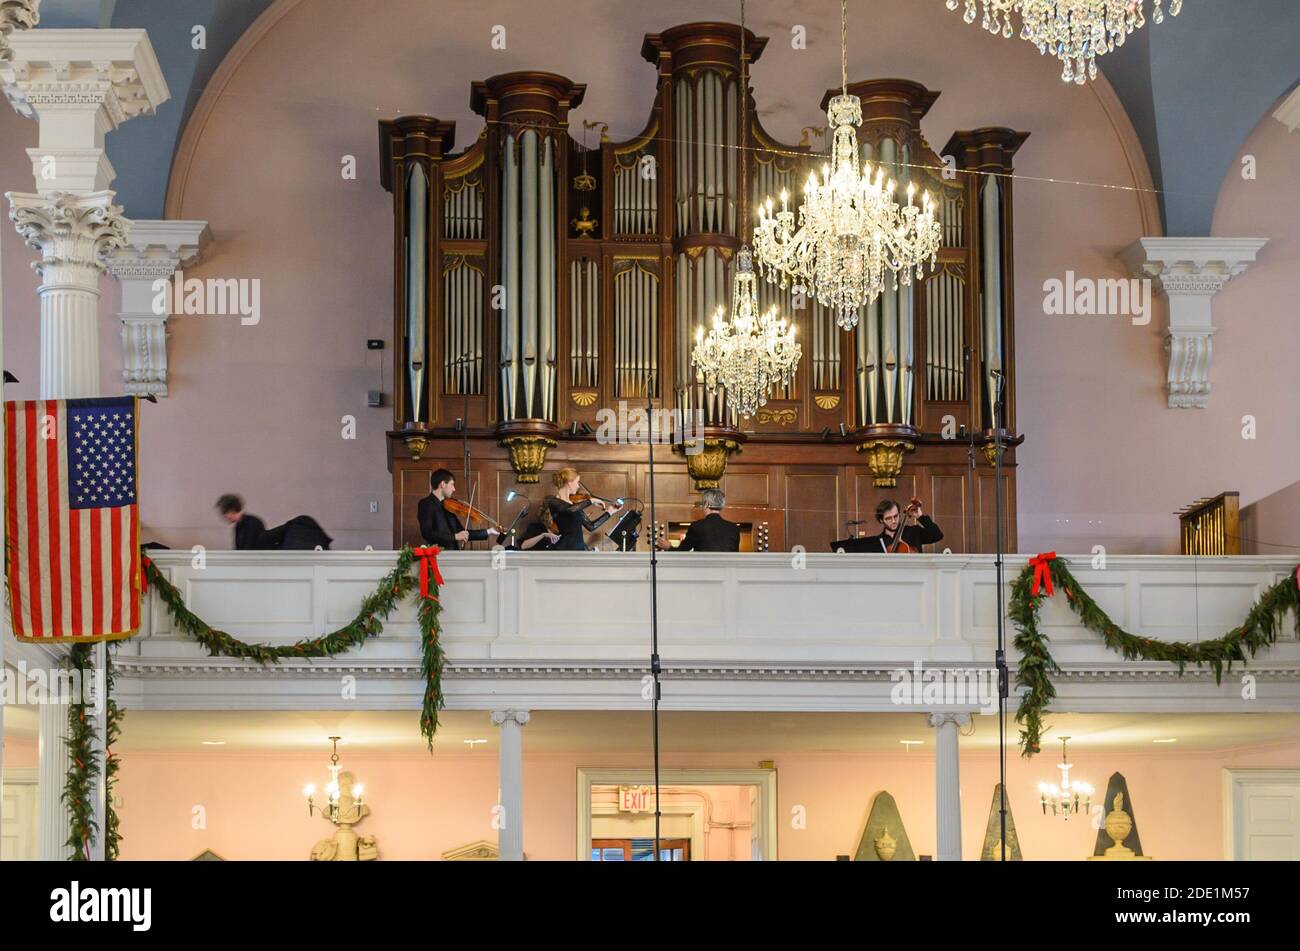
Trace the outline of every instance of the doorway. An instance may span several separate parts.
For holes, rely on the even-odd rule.
[[[773,860],[776,856],[776,774],[774,770],[698,769],[673,769],[660,771],[659,840],[661,861],[736,861]],[[655,813],[654,778],[651,770],[578,768],[576,857],[581,861],[644,861],[654,859]]]

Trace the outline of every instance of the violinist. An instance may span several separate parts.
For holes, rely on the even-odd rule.
[[[455,513],[447,510],[445,503],[453,498],[456,488],[453,474],[444,468],[434,471],[430,478],[431,494],[419,501],[418,508],[418,517],[421,535],[426,544],[436,545],[445,550],[459,550],[467,541],[480,541],[499,534],[499,530],[494,528],[466,530]]]
[[[591,550],[584,540],[583,530],[594,531],[607,521],[618,509],[609,505],[605,500],[580,492],[580,473],[572,467],[564,467],[554,474],[552,480],[556,490],[555,495],[545,499],[543,505],[543,516],[549,516],[554,532],[561,537],[550,546],[554,550]],[[594,520],[588,517],[585,510],[594,507],[604,513]]]
[[[864,539],[865,545],[861,550],[868,553],[888,553],[895,550],[903,515],[896,500],[884,499],[878,505],[875,512],[876,521],[882,525],[881,534]],[[911,499],[905,514],[916,519],[917,524],[901,527],[902,543],[918,553],[922,545],[935,543],[943,539],[943,533],[930,517],[923,513],[921,500]]]

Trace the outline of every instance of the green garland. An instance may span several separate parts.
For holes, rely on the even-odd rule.
[[[88,861],[90,843],[98,831],[93,812],[93,797],[96,779],[99,775],[99,765],[94,752],[96,739],[93,718],[87,718],[87,706],[80,700],[84,698],[84,686],[93,674],[92,643],[77,643],[72,646],[69,657],[72,668],[78,673],[78,684],[82,689],[79,697],[68,704],[68,735],[66,741],[70,764],[61,799],[69,813],[69,836],[66,841],[69,861]]]
[[[280,646],[246,643],[225,632],[212,628],[187,608],[180,593],[148,558],[143,559],[146,580],[158,594],[178,630],[196,640],[213,656],[224,656],[250,659],[260,664],[276,663],[283,658],[333,657],[361,644],[382,632],[383,624],[400,603],[413,593],[419,598],[418,558],[408,545],[399,552],[396,567],[380,581],[376,590],[363,601],[355,617],[343,627],[326,635]],[[445,657],[441,644],[439,587],[433,577],[429,577],[429,597],[422,599],[417,614],[421,635],[425,684],[421,722],[421,730],[431,752],[438,723],[438,713],[446,702],[441,688]]]
[[[1248,613],[1242,624],[1216,639],[1191,643],[1162,641],[1130,634],[1115,624],[1078,583],[1061,557],[1046,562],[1053,584],[1085,627],[1101,635],[1107,648],[1120,653],[1126,660],[1164,661],[1177,664],[1181,676],[1187,664],[1210,665],[1220,683],[1225,665],[1242,662],[1275,642],[1287,611],[1295,612],[1296,633],[1300,634],[1300,583],[1294,573],[1266,590]],[[1012,584],[1008,616],[1018,630],[1013,643],[1020,655],[1017,677],[1019,685],[1024,689],[1015,719],[1021,726],[1021,756],[1029,757],[1040,751],[1044,712],[1056,693],[1050,676],[1061,671],[1048,649],[1048,638],[1038,629],[1039,609],[1047,590],[1044,584],[1037,595],[1031,594],[1035,571],[1033,563],[1027,564]]]
[[[121,837],[117,813],[113,805],[113,794],[120,762],[111,750],[120,736],[121,720],[125,714],[113,698],[114,675],[112,657],[114,645],[110,644],[105,652],[105,690],[107,702],[106,718],[105,771],[105,844],[107,861],[116,861],[119,855]]]

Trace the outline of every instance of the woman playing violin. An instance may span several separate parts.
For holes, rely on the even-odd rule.
[[[936,543],[943,538],[943,533],[933,521],[923,513],[921,500],[913,498],[906,509],[906,515],[916,519],[917,524],[902,526],[900,539],[900,524],[905,519],[897,502],[891,499],[884,499],[878,504],[875,514],[876,519],[882,526],[881,533],[868,539],[867,552],[888,552],[899,550],[921,551],[921,545]]]
[[[451,501],[456,489],[453,473],[446,469],[438,469],[430,477],[431,494],[419,501],[418,514],[421,536],[426,544],[436,545],[445,550],[458,550],[468,541],[484,540],[501,533],[497,527],[465,529],[458,515],[448,509],[447,503]],[[478,511],[465,506],[471,513]],[[456,507],[462,507],[463,503],[456,503]]]
[[[555,495],[545,499],[543,504],[553,523],[555,532],[561,537],[551,546],[553,550],[591,550],[584,540],[583,530],[594,531],[607,521],[617,509],[610,506],[604,500],[579,492],[581,480],[579,472],[571,467],[564,467],[554,474],[552,480],[556,490]],[[590,507],[598,509],[604,513],[593,521],[587,515],[585,510]]]

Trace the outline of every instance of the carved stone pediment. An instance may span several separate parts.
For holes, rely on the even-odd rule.
[[[487,840],[480,840],[469,844],[446,851],[442,855],[443,861],[494,861],[499,860],[499,850],[497,844]]]

